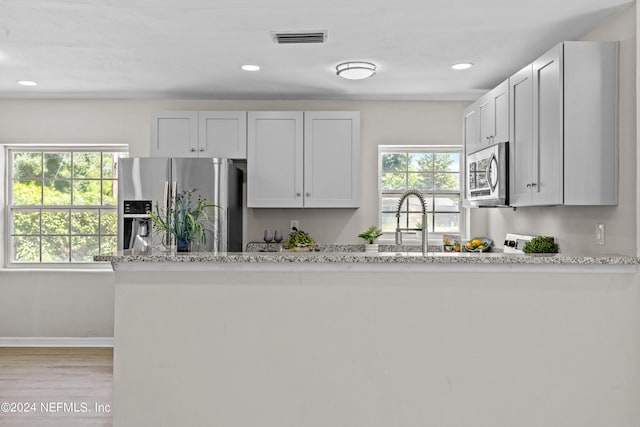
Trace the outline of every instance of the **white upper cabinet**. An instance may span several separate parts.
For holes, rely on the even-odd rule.
[[[168,111],[153,114],[151,126],[151,145],[150,150],[151,156],[158,157],[197,157],[198,153],[198,113],[195,111]]]
[[[154,114],[152,119],[151,138],[151,156],[158,157],[220,157],[236,159],[246,159],[246,111],[167,111]]]
[[[479,143],[479,115],[478,108],[479,104],[477,101],[465,109],[463,116],[463,137],[465,152],[467,154],[474,152],[480,148]]]
[[[564,199],[564,205],[616,205],[618,201],[618,84],[619,44],[615,42],[564,42],[563,88],[564,96]]]
[[[562,127],[562,94],[560,77],[561,62],[560,51],[553,49],[514,75],[510,79],[511,106],[510,171],[510,205],[518,206],[558,205],[563,203],[563,187],[562,176],[563,172]]]
[[[305,112],[304,117],[305,128],[304,145],[304,207],[333,207],[354,208],[359,207],[360,143],[360,118],[358,112]]]
[[[251,208],[266,207],[303,207],[303,167],[304,155],[303,112],[288,112],[264,111],[264,112],[248,112],[247,176],[247,206]]]
[[[507,79],[505,81],[482,97],[478,102],[479,126],[479,148],[500,142],[504,142],[508,141],[509,135],[509,83]]]
[[[511,125],[509,149],[509,173],[510,205],[521,206],[531,203],[532,196],[530,187],[533,180],[533,74],[533,66],[529,64],[509,79],[511,99]]]
[[[200,111],[198,114],[199,138],[199,153],[200,157],[218,157],[236,159],[246,159],[247,125],[247,113],[244,111]]]
[[[463,125],[465,152],[470,153],[499,142],[507,142],[509,139],[509,81],[505,80],[504,82],[483,96],[471,105],[465,109],[463,116],[464,123]]]
[[[511,113],[510,152],[510,205],[515,206],[570,205],[617,205],[617,108],[618,45],[614,42],[565,42],[553,48],[510,78]]]
[[[360,120],[358,112],[321,111],[323,112],[248,112],[247,186],[247,206],[253,208],[267,207],[274,208],[290,207],[353,208],[359,207]]]
[[[490,143],[496,143],[507,142],[509,138],[509,82],[510,81],[506,80],[490,92],[492,99],[493,97],[494,111],[494,132]]]
[[[563,203],[563,166],[564,162],[563,139],[563,113],[562,44],[552,49],[533,62],[533,151],[530,156],[533,163],[532,169],[533,173],[530,185],[533,205],[559,205]]]

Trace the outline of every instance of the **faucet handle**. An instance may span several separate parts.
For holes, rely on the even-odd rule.
[[[397,229],[395,233],[395,244],[398,245],[402,245],[402,231],[398,229]]]

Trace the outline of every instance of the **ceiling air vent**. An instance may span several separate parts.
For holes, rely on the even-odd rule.
[[[292,32],[273,32],[271,33],[273,41],[278,44],[295,44],[318,43],[325,43],[327,36],[327,31],[325,30],[323,31]]]

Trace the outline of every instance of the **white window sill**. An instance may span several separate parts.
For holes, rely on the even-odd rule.
[[[102,273],[109,272],[113,272],[113,270],[110,263],[90,263],[92,264],[80,265],[66,264],[62,265],[50,264],[10,264],[4,267],[0,267],[0,271],[7,272],[85,272],[83,273],[91,272]]]

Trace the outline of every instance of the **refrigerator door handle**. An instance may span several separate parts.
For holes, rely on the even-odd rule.
[[[174,208],[175,210],[177,195],[177,182],[173,180],[171,191],[171,199],[170,204],[171,204],[168,208],[167,212],[171,212]],[[173,236],[167,231],[167,242],[170,247],[174,247],[177,243]],[[166,221],[172,222],[173,218],[168,217]]]
[[[168,206],[168,202],[169,182],[167,181],[165,181],[164,185],[164,189],[163,204],[164,208],[167,208]]]
[[[165,180],[164,185],[163,204],[163,208],[164,208],[167,215],[168,215],[169,209],[169,181]],[[165,231],[163,239],[163,243],[167,245],[170,245],[170,235],[168,231]],[[165,221],[169,221],[169,217],[165,217]]]
[[[172,204],[171,208],[175,208],[177,195],[177,182],[175,181],[172,182],[171,198],[171,202]]]

